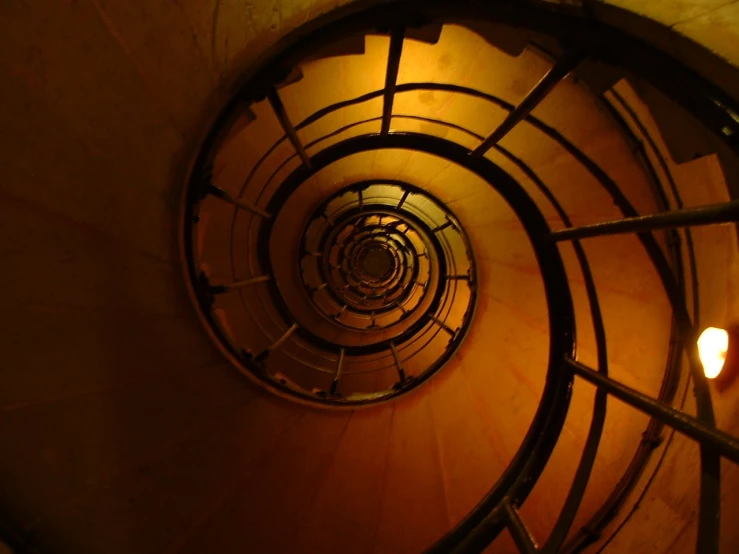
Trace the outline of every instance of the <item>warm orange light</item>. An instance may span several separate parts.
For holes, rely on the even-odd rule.
[[[704,369],[704,373],[708,379],[715,379],[720,373],[725,363],[729,344],[729,335],[726,330],[712,327],[707,327],[701,334],[697,342],[700,359]]]

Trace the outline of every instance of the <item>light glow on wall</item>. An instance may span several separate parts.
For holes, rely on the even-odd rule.
[[[729,346],[729,335],[727,331],[723,329],[712,327],[707,327],[701,334],[697,341],[700,359],[704,369],[704,373],[708,379],[715,379],[721,372],[725,363]]]

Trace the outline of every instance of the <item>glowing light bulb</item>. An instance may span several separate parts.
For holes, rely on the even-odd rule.
[[[712,327],[707,327],[701,334],[697,342],[700,359],[704,369],[704,373],[708,379],[715,379],[720,373],[725,363],[729,344],[729,335],[726,330]]]

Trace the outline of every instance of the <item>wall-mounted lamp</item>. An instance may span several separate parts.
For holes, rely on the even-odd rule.
[[[707,327],[700,335],[697,341],[698,350],[705,376],[709,379],[715,379],[725,385],[732,381],[736,374],[739,366],[739,358],[737,350],[739,350],[739,334],[735,328],[729,330],[713,327]]]
[[[704,372],[707,378],[712,379],[716,378],[721,372],[725,364],[729,346],[729,335],[727,331],[723,329],[712,327],[707,327],[701,334],[697,341],[700,359],[703,366]]]

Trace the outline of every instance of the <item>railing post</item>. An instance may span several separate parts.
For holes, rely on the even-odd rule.
[[[471,153],[475,156],[483,156],[492,146],[497,143],[533,110],[549,93],[563,79],[581,62],[584,56],[577,50],[571,50],[566,52],[557,60],[555,64],[521,102],[518,106],[513,109],[499,126]]]
[[[407,377],[398,354],[395,344],[391,340],[390,345],[391,349],[399,376],[400,382],[401,384],[406,381]]]
[[[336,369],[330,389],[330,393],[333,397],[337,394],[339,381],[342,373],[345,355],[345,348],[341,348],[337,365]]]
[[[391,31],[385,84],[384,97],[383,112],[381,128],[381,134],[386,136],[389,132],[397,78],[405,33],[404,27],[397,27]]]

